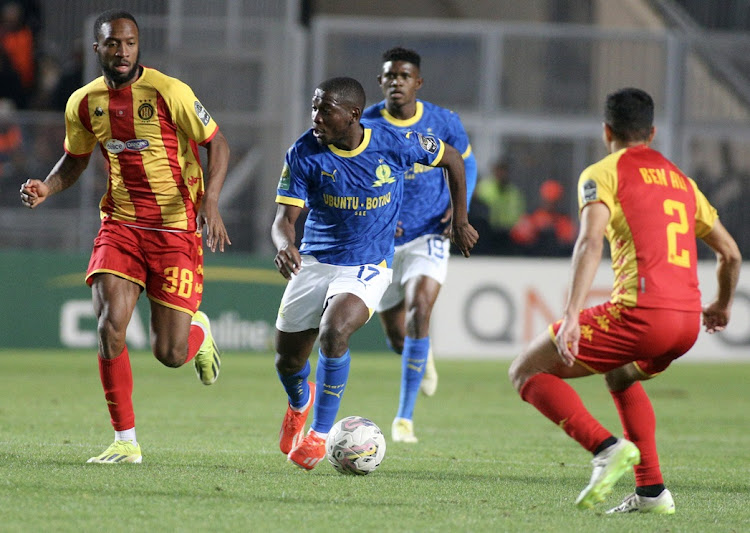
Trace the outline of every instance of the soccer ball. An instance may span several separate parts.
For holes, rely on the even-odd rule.
[[[327,458],[334,468],[341,473],[353,475],[366,475],[372,472],[381,464],[386,452],[386,441],[384,435],[376,424],[369,419],[357,416],[349,416],[338,421],[330,431],[326,440],[326,446]]]

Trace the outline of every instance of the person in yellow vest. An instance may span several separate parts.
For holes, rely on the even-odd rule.
[[[474,207],[472,214],[472,220],[477,220],[484,230],[481,234],[484,242],[480,245],[478,253],[499,254],[512,253],[514,245],[510,238],[510,231],[526,211],[526,200],[523,191],[510,181],[508,162],[503,159],[498,159],[492,166],[491,173],[485,176],[478,182],[474,195]]]

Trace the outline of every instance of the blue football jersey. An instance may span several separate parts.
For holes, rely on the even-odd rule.
[[[356,149],[349,151],[339,149],[332,145],[320,146],[310,129],[298,139],[287,152],[277,191],[276,203],[309,207],[299,253],[312,255],[322,263],[341,265],[381,264],[384,260],[390,267],[394,251],[394,237],[403,195],[404,174],[416,164],[428,166],[438,164],[444,154],[444,144],[440,139],[411,131],[403,132],[379,123],[363,120],[364,139]]]
[[[441,168],[428,167],[417,163],[406,174],[404,184],[404,197],[399,218],[402,224],[403,235],[396,239],[396,245],[400,245],[426,234],[441,234],[446,225],[439,223],[450,203],[449,190]],[[477,165],[468,136],[457,114],[449,110],[425,101],[417,100],[416,113],[411,119],[401,120],[394,117],[385,109],[385,100],[369,107],[363,112],[363,118],[385,123],[402,131],[412,130],[441,139],[461,152],[465,165],[467,200],[468,207],[477,181]]]

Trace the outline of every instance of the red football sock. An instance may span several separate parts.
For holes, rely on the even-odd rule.
[[[119,356],[113,359],[105,359],[98,356],[100,377],[111,418],[111,423],[116,431],[122,431],[133,428],[135,419],[132,401],[133,380],[127,347],[125,347]]]
[[[205,332],[198,324],[191,324],[189,332],[188,343],[188,352],[185,364],[193,359],[199,350],[205,338]]]
[[[656,423],[654,411],[649,398],[639,381],[624,390],[611,393],[624,430],[624,436],[639,448],[641,455],[641,463],[634,467],[636,486],[642,486],[662,484],[663,480],[659,464],[655,437]]]
[[[588,451],[593,452],[606,439],[612,436],[588,411],[583,404],[577,392],[562,379],[551,374],[539,373],[529,378],[520,390],[521,398],[534,406],[545,416],[562,429]]]

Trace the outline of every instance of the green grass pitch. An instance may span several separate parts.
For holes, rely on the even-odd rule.
[[[141,465],[91,465],[84,462],[104,449],[114,437],[100,387],[95,353],[67,351],[0,351],[0,530],[4,532],[51,531],[312,531],[707,532],[750,532],[750,409],[748,405],[749,364],[716,364],[676,363],[660,377],[645,384],[657,412],[657,435],[664,478],[677,503],[675,516],[607,515],[603,512],[633,490],[633,476],[629,473],[618,483],[609,499],[595,510],[581,511],[572,504],[590,476],[590,456],[555,426],[518,398],[507,380],[508,361],[437,361],[440,380],[436,396],[418,400],[414,427],[421,442],[415,445],[390,443],[390,425],[397,406],[401,362],[392,353],[354,354],[350,379],[338,417],[356,414],[373,419],[389,437],[386,459],[371,476],[353,477],[338,474],[326,461],[309,473],[290,465],[278,450],[278,429],[287,403],[273,367],[273,355],[224,354],[221,377],[213,387],[200,386],[191,365],[169,370],[144,351],[132,353],[138,437],[145,455]],[[617,434],[621,432],[617,415],[600,376],[571,381],[595,416]]]

